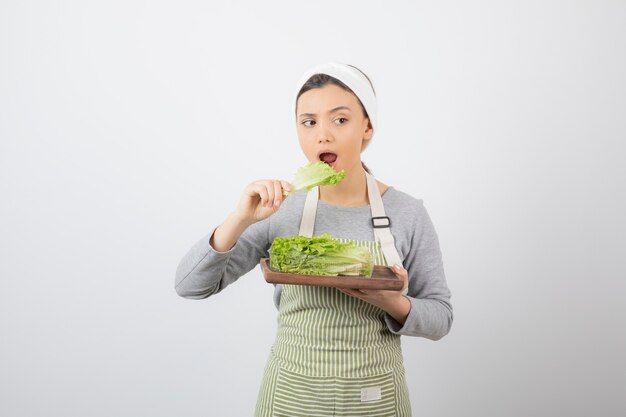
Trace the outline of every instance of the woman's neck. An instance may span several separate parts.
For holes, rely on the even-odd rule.
[[[320,186],[320,192],[319,199],[327,203],[339,206],[348,207],[364,206],[369,204],[367,192],[367,184],[366,171],[360,163],[346,173],[345,178],[337,184],[333,186]]]

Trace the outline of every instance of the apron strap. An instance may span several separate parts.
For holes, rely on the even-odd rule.
[[[315,222],[317,205],[319,193],[319,187],[316,186],[310,190],[307,194],[302,217],[301,222],[299,234],[301,236],[309,237],[313,237],[314,225]]]
[[[396,264],[402,266],[402,262],[395,246],[395,242],[393,236],[390,231],[390,219],[386,215],[380,193],[375,178],[370,174],[366,172],[369,199],[372,215],[372,225],[376,239],[381,243],[381,248],[390,267]]]

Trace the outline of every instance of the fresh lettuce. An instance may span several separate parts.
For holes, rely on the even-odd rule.
[[[316,186],[335,185],[345,178],[345,171],[337,172],[329,165],[322,161],[312,162],[298,169],[292,182],[292,190],[288,193],[292,193],[303,190],[309,190]]]
[[[337,276],[341,275],[350,276],[371,276],[373,268],[373,261],[371,252],[365,247],[358,246],[351,242],[343,242],[332,239],[330,234],[324,234],[314,237],[297,236],[284,238],[278,237],[273,240],[270,250],[270,268],[276,271],[288,273],[314,275]]]

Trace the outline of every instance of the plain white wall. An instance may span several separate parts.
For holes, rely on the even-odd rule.
[[[379,96],[380,128],[363,158],[379,179],[424,201],[439,235],[456,317],[451,333],[439,342],[403,337],[409,386],[415,416],[623,416],[626,411],[626,342],[625,225],[626,5],[620,1],[334,2],[285,2],[129,1],[2,1],[0,8],[0,416],[250,416],[277,324],[270,286],[257,268],[217,296],[197,302],[178,298],[173,289],[175,268],[186,251],[234,208],[245,185],[258,178],[290,178],[305,161],[299,147],[290,110],[298,77],[311,65],[334,60],[359,66],[371,76]]]

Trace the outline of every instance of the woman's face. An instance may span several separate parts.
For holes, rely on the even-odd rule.
[[[352,93],[332,84],[320,88],[316,88],[303,93],[297,101],[297,129],[300,145],[308,160],[313,163],[325,159],[336,171],[344,170],[348,173],[357,166],[361,166],[360,155],[362,148],[363,141],[372,138],[373,131],[369,123],[369,119],[364,117],[362,108],[356,96]]]

